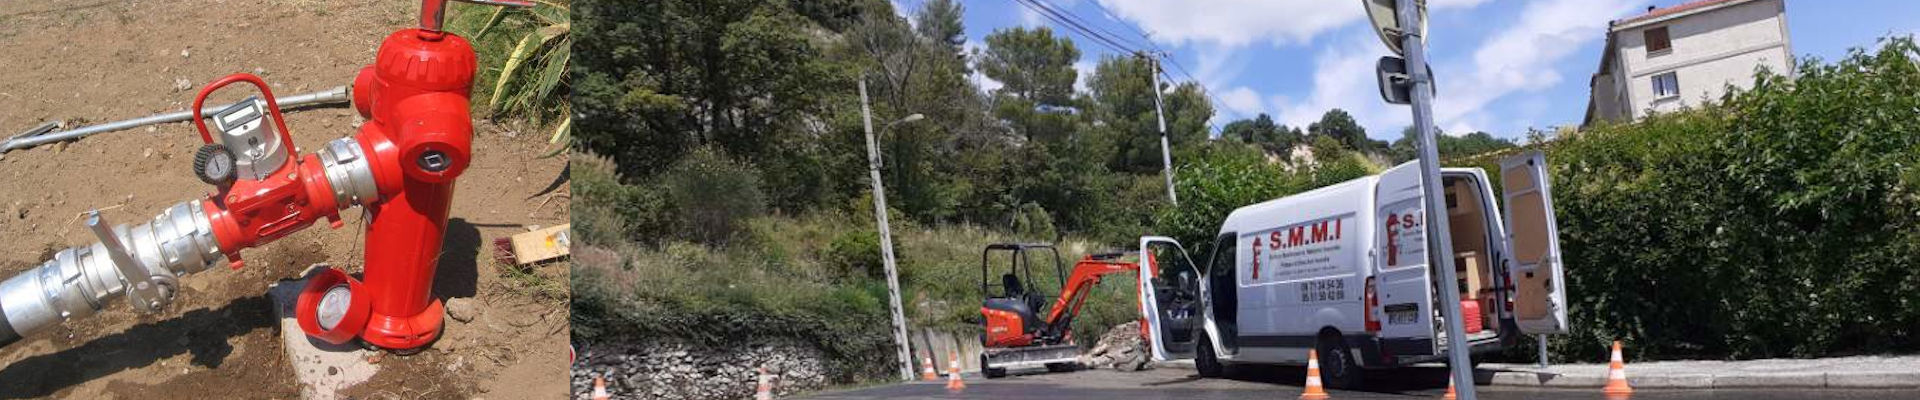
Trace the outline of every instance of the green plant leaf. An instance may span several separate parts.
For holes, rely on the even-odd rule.
[[[571,118],[566,118],[561,120],[560,124],[554,131],[549,140],[550,149],[546,152],[540,155],[539,158],[550,158],[566,152],[569,148],[571,122]]]
[[[483,37],[494,27],[504,20],[508,9],[505,7],[496,7],[489,18],[476,33],[472,35],[474,40],[478,40]]]
[[[498,105],[508,85],[513,79],[514,73],[519,67],[536,50],[538,33],[530,33],[524,36],[503,66],[491,97],[487,104],[490,108]]]

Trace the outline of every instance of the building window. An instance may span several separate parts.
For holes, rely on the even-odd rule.
[[[1677,72],[1668,72],[1652,76],[1652,81],[1655,98],[1663,98],[1677,96],[1679,95],[1679,90],[1677,78]]]
[[[1671,43],[1668,28],[1664,27],[1651,28],[1643,31],[1644,39],[1646,48],[1649,55],[1665,52],[1671,49]]]

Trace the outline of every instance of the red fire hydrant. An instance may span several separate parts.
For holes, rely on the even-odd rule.
[[[374,63],[360,71],[351,88],[355,108],[366,121],[356,135],[327,142],[316,154],[298,155],[271,90],[259,77],[240,73],[219,79],[202,90],[193,102],[194,123],[205,145],[195,154],[194,173],[219,190],[205,199],[177,203],[146,224],[112,226],[94,212],[86,221],[100,242],[62,251],[40,266],[0,283],[0,346],[47,327],[97,313],[113,296],[125,295],[136,310],[150,313],[164,308],[178,291],[178,277],[202,271],[225,259],[231,268],[241,268],[240,250],[267,244],[326,218],[335,229],[341,226],[339,210],[359,205],[368,211],[364,273],[361,279],[331,268],[313,276],[297,299],[296,319],[306,334],[330,343],[345,343],[357,337],[377,347],[399,350],[415,349],[435,341],[442,327],[442,304],[430,294],[456,179],[469,165],[473,132],[468,106],[477,57],[465,39],[440,29],[447,0],[423,0],[421,26],[392,33],[381,44]],[[234,82],[252,83],[261,94],[202,116],[207,96]],[[496,5],[528,6],[532,3],[501,0],[457,0]]]
[[[352,95],[355,108],[367,120],[354,139],[371,162],[376,201],[366,205],[371,216],[366,239],[364,283],[336,270],[310,281],[300,297],[296,314],[305,333],[329,342],[341,343],[357,335],[370,344],[389,349],[412,349],[433,342],[442,328],[443,304],[430,293],[456,179],[469,165],[473,130],[467,106],[477,60],[466,39],[441,30],[446,0],[427,0],[423,2],[420,28],[395,31],[382,42],[373,65],[363,68],[354,81]],[[462,0],[497,5],[532,6],[527,2]],[[337,297],[343,284],[349,299],[328,304],[329,292]],[[336,313],[340,315],[337,321],[322,321]]]

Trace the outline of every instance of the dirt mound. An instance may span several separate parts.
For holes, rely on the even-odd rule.
[[[1080,362],[1089,368],[1098,368],[1109,367],[1121,371],[1138,371],[1146,369],[1151,359],[1147,345],[1141,334],[1140,322],[1132,321],[1114,327],[1102,335],[1094,347],[1082,356]]]

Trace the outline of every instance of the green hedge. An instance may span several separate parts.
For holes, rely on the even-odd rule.
[[[1888,39],[1873,53],[1856,50],[1838,63],[1802,62],[1794,79],[1759,72],[1751,90],[1736,92],[1703,109],[1654,116],[1635,124],[1597,127],[1550,143],[1547,149],[1566,265],[1573,333],[1552,343],[1561,358],[1585,361],[1605,360],[1605,344],[1620,338],[1638,358],[1733,358],[1800,357],[1920,350],[1920,220],[1920,172],[1920,76],[1914,61],[1919,52],[1911,39]],[[1463,162],[1490,168],[1497,155]],[[1512,352],[1531,359],[1531,346]]]

